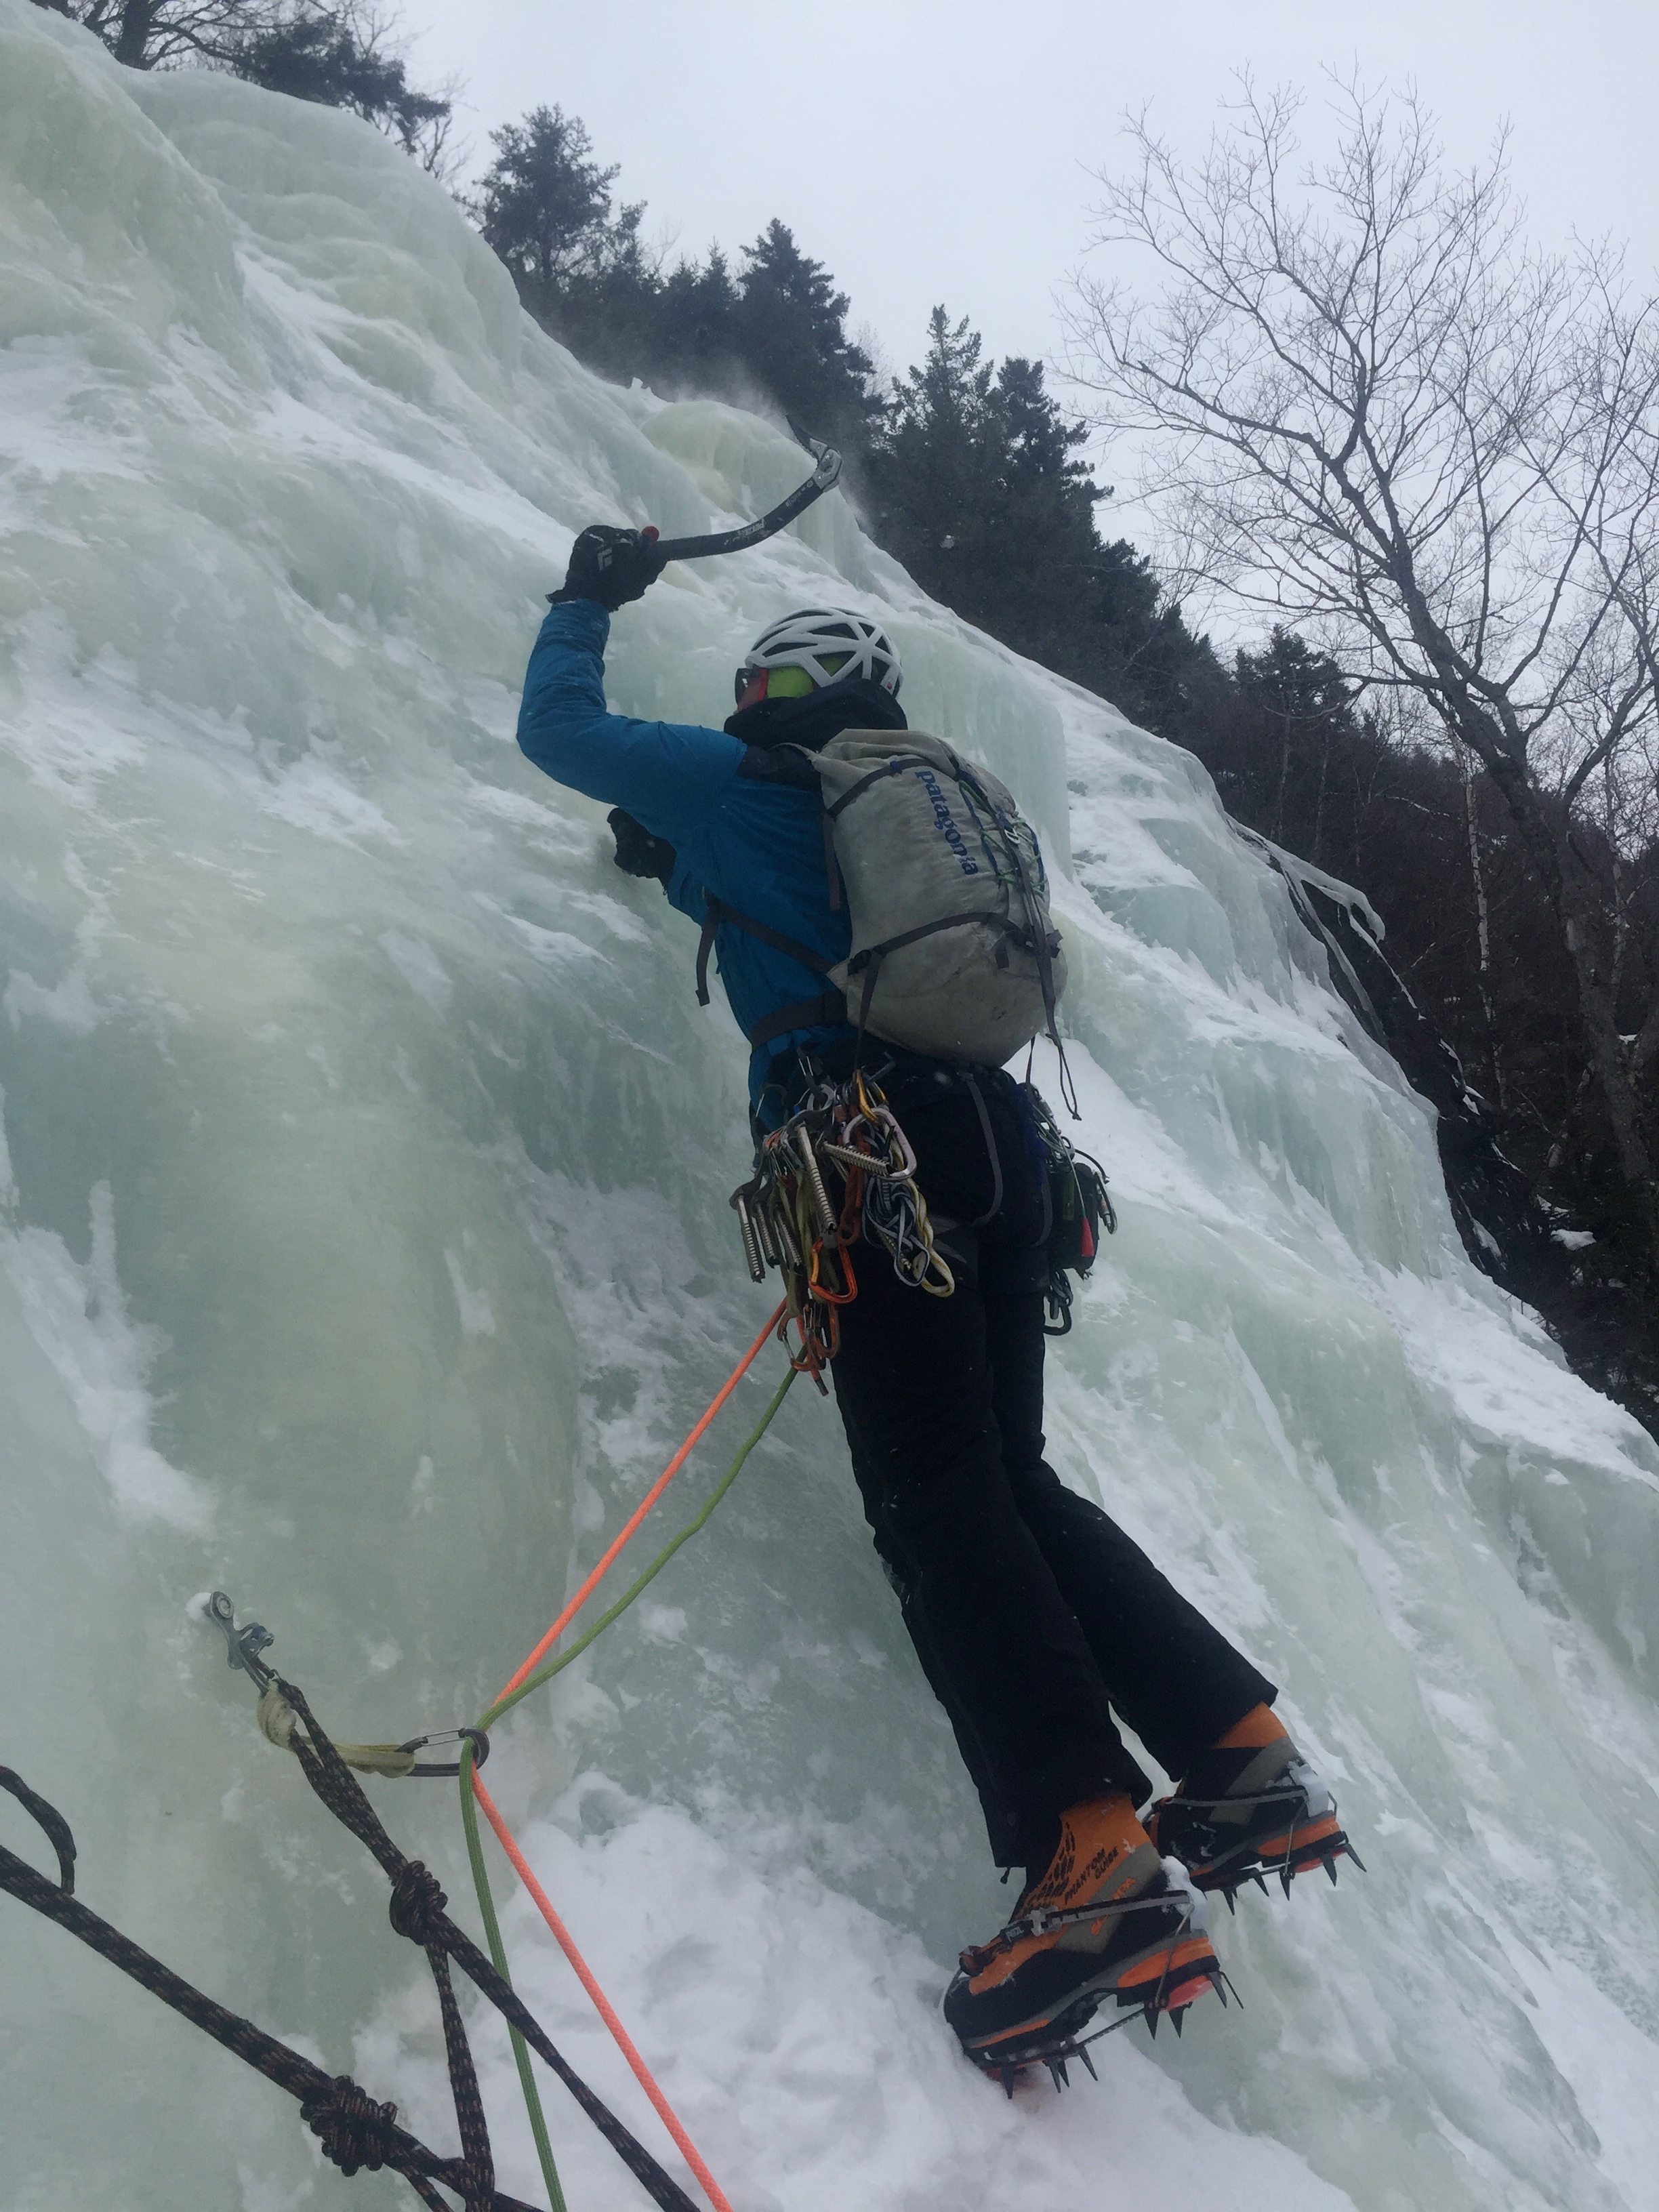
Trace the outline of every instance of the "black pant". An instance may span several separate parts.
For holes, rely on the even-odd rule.
[[[883,1253],[859,1248],[859,1297],[841,1312],[841,1349],[832,1375],[867,1516],[926,1674],[947,1711],[981,1802],[997,1863],[1030,1866],[1044,1857],[1058,1812],[1086,1798],[1123,1790],[1140,1804],[1152,1787],[1117,1733],[1114,1706],[1172,1775],[1276,1689],[1208,1623],[1101,1510],[1064,1486],[1042,1459],[1042,1293],[1048,1273],[1043,1182],[1030,1121],[1010,1077],[915,1070],[887,1084],[889,1098],[918,1156],[918,1179],[936,1218],[949,1222],[939,1243],[957,1273],[957,1293],[941,1300],[898,1281]]]

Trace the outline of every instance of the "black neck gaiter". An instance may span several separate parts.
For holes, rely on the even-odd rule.
[[[904,729],[909,726],[897,702],[874,680],[865,678],[829,684],[801,698],[763,700],[733,714],[724,725],[725,731],[749,745],[765,748],[787,744],[814,751],[847,728]]]

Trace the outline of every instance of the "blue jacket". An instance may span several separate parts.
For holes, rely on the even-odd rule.
[[[607,712],[603,684],[603,654],[611,618],[595,602],[569,601],[550,607],[530,659],[518,726],[518,741],[526,757],[556,781],[626,812],[677,849],[678,862],[667,887],[670,902],[702,927],[706,893],[834,962],[848,956],[851,940],[845,909],[831,911],[818,793],[738,775],[748,748],[738,738],[708,727],[639,720]],[[745,1034],[769,1014],[830,988],[823,975],[726,922],[714,939],[720,975],[734,1015]],[[852,1035],[843,1024],[791,1031],[761,1046],[750,1055],[750,1099],[759,1103],[773,1058],[796,1047]]]

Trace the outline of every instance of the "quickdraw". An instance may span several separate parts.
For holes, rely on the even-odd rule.
[[[1098,1162],[1073,1146],[1061,1131],[1045,1100],[1028,1079],[1024,1088],[1047,1161],[1049,1206],[1049,1279],[1045,1293],[1045,1334],[1063,1335],[1071,1330],[1073,1287],[1066,1279],[1068,1271],[1086,1280],[1097,1256],[1101,1234],[1115,1235],[1118,1219],[1108,1190],[1108,1179]]]
[[[861,1241],[884,1249],[900,1279],[935,1297],[954,1294],[955,1276],[937,1248],[925,1198],[915,1180],[915,1155],[878,1085],[860,1070],[841,1082],[818,1082],[791,1116],[757,1143],[753,1177],[732,1194],[749,1273],[758,1284],[774,1267],[782,1274],[786,1308],[777,1330],[794,1367],[824,1391],[823,1373],[839,1349],[838,1310],[859,1295],[852,1248]]]

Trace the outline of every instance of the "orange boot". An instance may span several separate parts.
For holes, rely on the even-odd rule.
[[[1251,1878],[1265,1889],[1264,1869],[1278,1870],[1286,1893],[1295,1875],[1322,1864],[1334,1883],[1336,1859],[1346,1854],[1364,1870],[1338,1820],[1334,1800],[1315,1771],[1302,1759],[1287,1731],[1267,1705],[1260,1704],[1192,1763],[1174,1796],[1157,1802],[1147,1815],[1148,1834],[1158,1850],[1181,1860],[1199,1890],[1221,1890],[1231,1908],[1236,1887]]]
[[[1045,1872],[1023,1894],[1013,1919],[988,1943],[966,1949],[944,2002],[945,2014],[975,2063],[1000,2077],[1011,2094],[1018,2070],[1041,2060],[1063,2083],[1065,2059],[1082,2051],[1083,2032],[1103,2003],[1139,2009],[1155,2033],[1158,2014],[1170,2012],[1179,2030],[1186,2007],[1212,1986],[1221,1994],[1220,1969],[1206,1930],[1201,1902],[1191,1892],[1172,1887],[1127,1794],[1073,1806],[1060,1815],[1059,1844]]]

